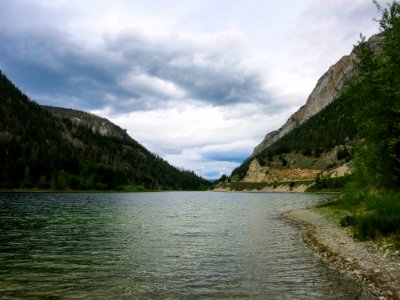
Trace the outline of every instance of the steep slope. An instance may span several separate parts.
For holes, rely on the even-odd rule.
[[[306,104],[293,114],[281,128],[276,131],[268,133],[262,142],[257,146],[255,148],[252,156],[256,155],[272,145],[285,135],[302,124],[311,117],[319,112],[334,100],[338,91],[343,84],[343,81],[346,75],[350,74],[353,68],[353,63],[354,55],[349,55],[347,56],[343,56],[335,65],[331,66],[327,72],[319,79],[316,86],[308,98]]]
[[[229,181],[234,182],[244,182],[250,183],[259,182],[271,184],[279,182],[312,181],[321,176],[335,177],[350,174],[350,168],[354,140],[357,135],[357,128],[353,114],[358,108],[359,103],[354,103],[348,98],[342,99],[338,96],[345,83],[346,79],[354,75],[354,62],[357,58],[354,51],[349,55],[343,57],[320,78],[316,86],[307,100],[306,104],[293,114],[279,130],[267,134],[265,138],[254,150],[253,154],[240,166],[233,171]],[[374,51],[380,51],[382,42],[382,35],[374,35],[368,42]]]
[[[267,134],[262,142],[257,146],[256,146],[252,155],[253,157],[276,142],[281,138],[294,129],[298,127],[310,118],[319,112],[337,98],[338,93],[343,86],[344,80],[349,76],[351,76],[353,69],[353,62],[355,58],[354,50],[350,55],[343,56],[338,62],[331,66],[328,70],[318,81],[315,87],[308,98],[305,105],[293,114],[281,128],[276,131],[271,132]],[[382,35],[374,35],[369,40],[369,42],[374,49],[379,49],[382,42]]]
[[[83,126],[89,128],[93,133],[97,133],[103,136],[116,138],[123,139],[131,139],[129,135],[122,129],[118,126],[106,119],[87,112],[79,111],[71,109],[47,106],[41,106],[45,109],[48,110],[51,114],[60,119],[69,119],[77,126]]]
[[[68,109],[43,107],[29,100],[27,96],[21,93],[0,71],[0,188],[34,188],[81,189],[114,189],[129,186],[142,186],[147,189],[177,189],[181,190],[196,189],[208,182],[191,172],[178,170],[159,157],[151,153],[137,142],[128,136],[125,131],[107,120],[91,114]]]

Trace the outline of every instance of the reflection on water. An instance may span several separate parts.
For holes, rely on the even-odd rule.
[[[166,193],[100,194],[0,194],[0,295],[6,298],[43,297],[90,298],[128,298],[181,298],[316,299],[366,299],[359,285],[321,263],[302,242],[300,229],[280,218],[280,213],[287,210],[307,206],[317,202],[321,196],[298,194],[265,194],[190,192],[172,192]]]

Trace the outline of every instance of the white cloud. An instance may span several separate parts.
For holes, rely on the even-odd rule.
[[[228,108],[211,106],[211,105],[188,101],[184,104],[172,104],[168,107],[145,111],[138,111],[125,114],[114,115],[111,109],[91,112],[107,117],[127,130],[132,137],[141,142],[144,146],[166,159],[175,166],[193,170],[204,176],[211,173],[216,174],[227,174],[251,153],[253,149],[261,140],[267,132],[277,129],[289,116],[293,109],[284,113],[266,114],[263,106],[259,104],[239,104]]]

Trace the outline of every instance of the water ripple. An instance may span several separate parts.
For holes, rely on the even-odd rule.
[[[320,262],[302,242],[300,228],[279,218],[280,213],[285,210],[308,206],[318,201],[320,196],[291,194],[160,193],[130,194],[72,194],[0,194],[0,295],[6,299],[29,298],[53,298],[130,299],[198,299],[346,299],[369,298],[361,295],[361,287]]]

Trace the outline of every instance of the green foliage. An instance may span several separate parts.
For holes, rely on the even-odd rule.
[[[338,145],[344,145],[353,140],[357,137],[357,127],[353,112],[357,110],[359,104],[354,102],[348,97],[339,97],[317,114],[313,116],[298,127],[294,129],[280,139],[275,143],[260,153],[256,157],[261,165],[266,165],[271,161],[273,156],[283,157],[280,155],[291,152],[296,152],[308,156],[320,157],[323,152],[326,152]],[[247,160],[240,166],[233,171],[231,175],[238,175],[242,179],[246,174],[251,161]],[[348,161],[352,158],[352,152],[347,148],[339,154]]]
[[[307,192],[338,192],[342,190],[352,179],[353,175],[349,175],[349,176],[338,177],[332,178],[323,178],[317,177],[316,181],[315,182],[311,187],[307,189]]]
[[[395,0],[385,9],[377,5],[382,15],[379,21],[383,37],[382,51],[375,53],[366,42],[363,37],[356,49],[358,60],[355,66],[358,76],[349,82],[347,89],[343,92],[343,97],[351,98],[355,102],[360,103],[358,112],[356,116],[360,141],[356,153],[356,165],[357,171],[365,184],[387,189],[399,189],[400,184],[400,59],[398,52],[400,45],[400,4]]]
[[[339,148],[337,152],[337,158],[340,162],[340,160],[350,161],[352,157],[352,153],[351,150],[346,147],[341,147],[343,148]]]
[[[347,188],[352,185],[348,183],[345,189],[343,194],[334,202],[333,206],[337,207],[337,208],[348,211],[354,211],[354,212],[362,210],[363,208],[364,203],[364,199],[367,194],[368,193],[364,190],[357,189],[350,187],[352,188]]]
[[[344,199],[334,205],[352,209],[356,214],[344,217],[341,221],[341,226],[354,226],[354,236],[362,240],[373,239],[385,236],[391,235],[400,240],[400,194],[391,192],[383,193],[370,192],[356,193],[351,194],[347,193]],[[354,210],[356,206],[358,209]]]
[[[27,96],[22,94],[0,71],[0,188],[10,189],[17,188],[31,188],[69,190],[113,190],[123,186],[142,186],[147,190],[186,190],[203,189],[209,183],[192,172],[177,169],[159,157],[151,153],[141,145],[129,137],[123,130],[112,124],[115,134],[110,136],[104,136],[92,130],[91,122],[100,119],[90,114],[66,109],[43,107],[29,100]],[[73,121],[75,117],[84,120],[84,124],[79,124]]]
[[[127,185],[125,186],[118,186],[116,189],[116,190],[124,192],[146,192],[147,190],[144,186],[140,185]]]
[[[400,3],[394,1],[384,9],[375,2],[382,15],[379,21],[381,28],[383,39],[381,51],[374,51],[363,37],[355,49],[358,58],[355,64],[356,76],[347,82],[347,86],[342,92],[340,98],[349,99],[358,105],[355,116],[358,134],[358,143],[355,149],[354,159],[356,168],[353,180],[346,190],[344,194],[334,205],[352,213],[341,220],[341,226],[354,226],[354,236],[362,240],[389,236],[400,241],[400,140],[400,58],[398,50],[400,46]]]
[[[357,133],[356,125],[353,115],[348,112],[355,108],[355,104],[349,99],[344,98],[340,98],[330,104],[317,114],[312,117],[300,126],[296,128],[280,139],[273,145],[258,155],[262,158],[278,155],[293,151],[304,154],[305,155],[319,157],[322,152],[326,152],[338,145],[344,145],[350,140],[354,139]]]
[[[245,161],[239,166],[232,171],[231,177],[234,176],[238,177],[239,180],[241,180],[245,177],[250,165],[251,161],[251,159],[250,158]]]

